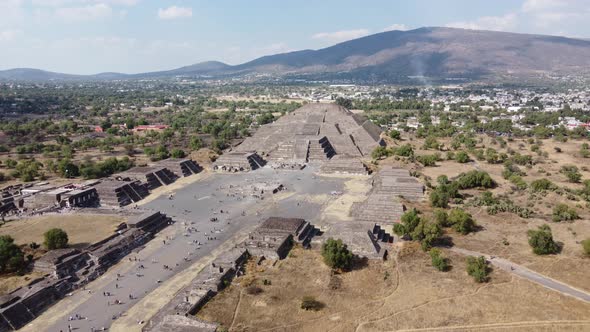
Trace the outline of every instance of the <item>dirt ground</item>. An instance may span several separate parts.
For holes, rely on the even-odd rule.
[[[21,276],[15,274],[11,275],[3,275],[0,279],[0,295],[3,295],[14,290],[19,287],[25,286],[33,280],[43,276],[43,273],[36,272],[32,272],[25,275]]]
[[[317,250],[295,249],[289,257],[273,266],[267,263],[260,266],[250,263],[244,276],[240,277],[205,306],[198,314],[199,318],[219,322],[231,331],[346,331],[409,330],[429,328],[477,330],[491,328],[503,330],[532,331],[562,329],[580,331],[590,329],[590,305],[556,293],[510,275],[502,271],[492,271],[490,283],[477,284],[465,272],[464,257],[445,252],[453,267],[450,272],[438,272],[431,266],[429,257],[414,244],[404,244],[397,261],[371,261],[364,267],[332,277],[331,272],[324,264]],[[325,305],[317,312],[299,309],[302,296],[312,296]],[[251,294],[248,289],[252,284],[263,290],[257,294]],[[264,280],[269,280],[272,285],[264,285]]]
[[[0,227],[0,235],[8,235],[12,236],[17,244],[27,244],[33,242],[40,244],[44,241],[43,234],[48,230],[52,228],[60,228],[67,232],[69,239],[69,245],[76,247],[84,247],[92,243],[99,241],[112,234],[118,225],[125,221],[124,217],[112,215],[99,214],[63,213],[65,214],[51,214],[33,217],[25,219],[11,221],[5,224]]]

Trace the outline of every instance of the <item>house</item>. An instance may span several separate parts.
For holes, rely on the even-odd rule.
[[[158,125],[141,125],[134,127],[132,131],[135,133],[139,132],[150,131],[157,131],[159,132],[169,128],[169,126],[168,125],[164,125],[160,124]]]

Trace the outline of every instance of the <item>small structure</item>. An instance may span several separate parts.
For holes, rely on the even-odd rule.
[[[155,166],[164,167],[168,169],[178,176],[186,177],[195,174],[197,174],[203,170],[197,163],[190,159],[168,158],[170,159],[165,159],[157,162]]]
[[[159,187],[163,185],[168,185],[174,182],[178,179],[178,175],[175,174],[165,167],[157,166],[145,166],[143,167],[135,167],[127,171],[118,174],[118,178],[126,180],[138,180],[146,184],[147,190],[152,190]]]
[[[113,179],[105,179],[105,180],[95,185],[96,192],[98,193],[100,204],[101,206],[120,207],[128,205],[134,202],[137,202],[146,197],[149,193],[149,192],[144,184],[137,180],[120,181]]]
[[[267,163],[255,152],[229,152],[222,155],[217,159],[213,165],[213,170],[232,172],[252,171],[262,167]]]
[[[295,218],[290,218],[270,217],[263,222],[254,232],[250,233],[248,239],[242,245],[251,255],[263,257],[276,260],[285,258],[290,250],[294,242],[302,243],[304,246],[308,246],[312,237],[318,232],[313,225],[303,219]]]

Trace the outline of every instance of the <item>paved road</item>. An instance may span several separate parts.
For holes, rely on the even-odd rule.
[[[68,331],[70,325],[74,331],[88,331],[109,327],[117,317],[125,312],[150,292],[157,288],[168,279],[191,266],[201,258],[206,256],[243,229],[252,227],[268,216],[301,217],[313,222],[320,214],[322,205],[309,201],[301,201],[302,195],[327,194],[336,190],[343,190],[343,180],[335,178],[319,178],[314,175],[314,168],[309,168],[298,172],[273,170],[268,167],[253,172],[238,174],[215,174],[178,190],[172,200],[164,195],[146,204],[143,208],[157,210],[173,217],[177,222],[160,233],[144,249],[130,255],[111,269],[99,279],[87,285],[87,290],[78,290],[22,329],[26,331]],[[276,195],[266,192],[263,199],[253,197],[251,188],[268,182],[282,183],[288,190]],[[210,217],[218,217],[218,222],[211,222]],[[84,319],[67,320],[78,315]],[[171,267],[165,270],[164,265]],[[284,199],[276,199],[277,195]]]
[[[490,263],[499,268],[506,271],[517,275],[550,289],[586,302],[590,302],[590,294],[586,292],[573,287],[538,273],[522,266],[514,263],[505,259],[461,248],[451,247],[450,250],[464,255],[475,256],[484,256]]]

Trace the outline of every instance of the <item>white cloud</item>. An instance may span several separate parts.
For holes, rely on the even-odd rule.
[[[193,8],[183,7],[172,6],[165,9],[159,9],[158,12],[158,17],[161,19],[170,19],[185,18],[192,17],[193,14],[192,9]]]
[[[32,0],[31,3],[36,6],[49,7],[75,6],[79,5],[92,4],[105,4],[117,6],[133,6],[138,4],[141,0]]]
[[[469,29],[478,30],[510,31],[513,31],[516,27],[518,22],[516,13],[509,13],[502,16],[487,16],[481,17],[471,21],[453,22],[445,25],[448,27]]]
[[[353,39],[359,38],[368,35],[370,31],[367,29],[357,29],[353,30],[346,30],[331,32],[323,32],[312,35],[312,39],[326,40],[332,42],[340,42]]]
[[[386,31],[392,31],[396,30],[403,31],[409,30],[409,28],[407,25],[403,24],[393,24],[383,29],[384,33]]]
[[[94,20],[111,17],[113,13],[112,9],[109,5],[102,3],[93,5],[89,5],[82,7],[70,7],[60,8],[56,9],[55,14],[60,18],[70,21],[85,21]]]
[[[16,36],[21,33],[20,32],[19,30],[8,29],[6,30],[0,30],[0,42],[9,42],[15,40]]]

